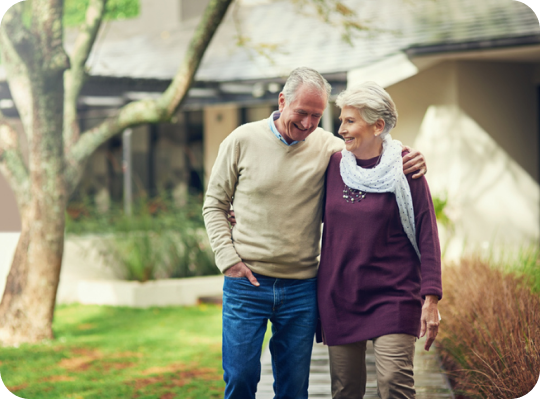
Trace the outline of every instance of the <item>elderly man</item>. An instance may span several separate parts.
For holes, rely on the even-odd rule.
[[[279,97],[279,109],[267,119],[241,126],[232,132],[222,143],[210,178],[203,210],[206,227],[216,258],[216,263],[225,276],[223,292],[223,366],[226,385],[225,398],[254,399],[260,375],[261,348],[268,320],[272,321],[272,337],[269,344],[272,357],[275,399],[294,399],[307,398],[310,359],[317,320],[316,285],[325,172],[331,155],[343,149],[343,141],[332,134],[317,127],[327,104],[331,89],[327,81],[317,72],[308,68],[298,68],[291,73]],[[404,157],[405,173],[420,170],[418,177],[425,173],[423,157],[416,151]],[[228,213],[234,199],[236,223],[231,231],[228,221]]]

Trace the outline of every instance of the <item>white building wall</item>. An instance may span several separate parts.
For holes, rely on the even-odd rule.
[[[388,88],[398,108],[399,118],[393,137],[413,146],[423,152],[427,159],[429,171],[427,177],[433,195],[448,198],[448,210],[455,225],[454,232],[441,231],[442,246],[447,248],[446,255],[452,258],[460,256],[464,251],[495,246],[496,251],[539,241],[540,189],[538,183],[538,115],[534,79],[534,66],[520,64],[452,61],[440,64]]]

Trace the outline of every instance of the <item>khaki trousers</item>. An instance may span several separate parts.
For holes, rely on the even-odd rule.
[[[414,387],[413,365],[414,355],[415,337],[407,334],[390,334],[373,339],[376,368],[378,392],[380,399],[414,399],[416,394]],[[366,389],[366,364],[365,357],[367,340],[345,345],[329,346],[332,399],[363,399]]]

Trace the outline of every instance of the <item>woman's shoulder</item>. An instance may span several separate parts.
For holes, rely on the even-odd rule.
[[[331,164],[333,162],[340,162],[342,158],[342,154],[341,151],[339,151],[334,153],[333,153],[330,160]]]
[[[340,167],[340,163],[342,156],[341,152],[337,152],[333,154],[332,153],[327,169],[327,174],[328,176],[332,176],[338,174],[339,174]]]

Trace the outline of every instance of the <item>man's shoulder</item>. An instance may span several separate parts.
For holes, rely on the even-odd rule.
[[[255,131],[260,130],[269,130],[269,126],[268,119],[264,119],[262,120],[255,121],[253,122],[249,122],[242,125],[241,125],[234,130],[233,133],[237,135],[249,135]]]
[[[337,137],[332,133],[325,130],[321,128],[317,128],[308,138],[315,144],[315,142],[318,142],[320,146],[321,144],[331,152],[334,153],[342,150],[344,145],[343,140]]]
[[[238,127],[229,134],[225,140],[234,141],[240,143],[244,143],[253,140],[257,136],[257,132],[264,133],[265,129],[269,129],[268,124],[268,119],[258,121],[250,122],[242,125]]]

